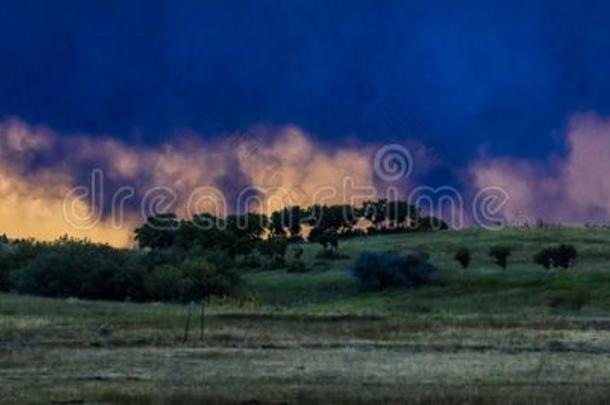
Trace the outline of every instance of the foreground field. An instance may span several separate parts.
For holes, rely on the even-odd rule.
[[[179,305],[94,302],[0,295],[0,402],[114,403],[335,402],[494,403],[603,403],[610,395],[610,231],[599,229],[564,229],[556,230],[509,230],[501,232],[468,231],[371,237],[349,240],[340,249],[352,258],[364,250],[400,250],[408,248],[425,250],[443,271],[443,283],[413,290],[400,290],[362,294],[345,270],[349,261],[321,261],[314,258],[318,246],[307,246],[304,257],[312,272],[291,275],[282,270],[250,272],[245,277],[244,294],[251,298],[245,301],[217,300],[207,305],[204,338],[200,342],[198,311],[193,317],[189,340],[182,342],[188,309]],[[532,264],[532,255],[543,246],[561,242],[574,243],[581,257],[574,270],[550,273]],[[508,244],[514,251],[507,270],[501,270],[486,256],[490,244]],[[474,252],[473,263],[465,272],[451,259],[458,246],[467,246]]]

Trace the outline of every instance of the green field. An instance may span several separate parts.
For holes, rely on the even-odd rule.
[[[206,307],[204,340],[199,341],[199,311],[194,312],[189,341],[182,342],[188,310],[185,306],[155,303],[121,303],[52,299],[0,294],[0,403],[222,403],[229,402],[262,403],[410,402],[417,403],[599,403],[610,401],[610,229],[564,228],[559,229],[514,229],[497,232],[473,230],[366,237],[343,241],[339,249],[353,259],[364,250],[378,251],[416,249],[429,253],[432,262],[442,270],[441,284],[363,294],[347,271],[349,260],[322,261],[315,258],[319,245],[306,245],[304,259],[312,270],[306,273],[288,273],[283,270],[245,272],[242,292],[248,300],[216,299]],[[577,247],[580,258],[572,270],[547,271],[533,264],[532,257],[542,246],[569,242]],[[506,271],[496,266],[486,254],[492,244],[504,244],[514,248]],[[467,246],[473,253],[472,265],[464,272],[452,258],[459,246]]]

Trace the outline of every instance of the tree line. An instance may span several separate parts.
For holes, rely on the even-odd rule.
[[[63,237],[50,243],[30,239],[10,240],[5,236],[0,237],[0,290],[55,297],[73,297],[93,299],[130,300],[187,301],[214,295],[238,294],[240,290],[240,269],[253,268],[271,269],[284,268],[292,272],[307,271],[305,263],[299,259],[304,252],[299,243],[305,240],[321,244],[326,259],[344,259],[337,251],[340,239],[357,235],[369,235],[378,233],[424,231],[448,228],[441,220],[420,215],[418,208],[401,201],[378,200],[368,202],[357,208],[349,205],[316,205],[306,208],[295,206],[284,208],[268,216],[252,213],[219,217],[204,212],[189,219],[178,219],[176,215],[169,213],[154,215],[135,230],[135,238],[141,249],[119,249],[85,240]],[[286,253],[290,244],[295,257],[287,264]],[[357,226],[364,218],[369,225],[368,229]]]
[[[348,204],[330,205],[313,205],[309,207],[289,206],[267,215],[255,213],[237,214],[220,217],[208,213],[198,214],[189,219],[178,219],[174,213],[157,214],[148,218],[146,222],[135,230],[135,238],[140,248],[155,250],[174,248],[189,250],[195,248],[218,249],[225,251],[231,257],[252,251],[262,240],[283,240],[287,243],[305,241],[321,243],[324,247],[337,247],[339,239],[348,237],[390,233],[443,230],[448,229],[448,225],[439,218],[423,215],[419,208],[405,201],[380,199],[373,201],[366,201],[359,208]]]

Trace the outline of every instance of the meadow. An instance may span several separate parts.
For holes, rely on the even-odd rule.
[[[470,230],[357,237],[340,242],[340,251],[350,258],[343,260],[317,260],[318,244],[304,244],[303,260],[311,271],[296,274],[281,270],[245,270],[240,298],[215,298],[205,304],[204,337],[200,339],[199,305],[193,311],[188,340],[183,341],[189,308],[179,304],[114,302],[46,298],[0,293],[0,403],[382,403],[604,403],[610,398],[610,229],[583,228]],[[441,272],[440,282],[417,288],[398,288],[376,292],[362,292],[347,270],[351,261],[364,251],[403,251],[407,249],[425,251]],[[574,244],[580,257],[573,268],[549,271],[533,263],[532,257],[540,248],[561,243]],[[506,270],[498,267],[488,255],[489,247],[498,243],[513,248]],[[456,250],[464,245],[473,253],[471,265],[465,270],[452,258]]]

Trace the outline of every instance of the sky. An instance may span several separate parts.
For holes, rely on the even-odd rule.
[[[184,210],[184,194],[196,187],[213,185],[229,194],[231,202],[244,186],[264,187],[273,173],[282,172],[278,185],[303,188],[309,196],[318,187],[352,176],[362,184],[380,186],[374,172],[374,152],[387,145],[403,145],[412,155],[413,171],[399,186],[404,194],[418,185],[456,188],[469,202],[481,188],[500,187],[512,198],[495,214],[504,218],[545,219],[566,222],[605,222],[609,216],[610,182],[605,181],[610,141],[610,3],[603,1],[469,1],[361,1],[339,2],[307,1],[5,1],[0,9],[0,153],[0,211],[0,232],[49,238],[68,229],[52,220],[67,189],[89,185],[95,168],[103,169],[108,190],[103,205],[124,185],[136,187],[134,199],[125,204],[132,212],[151,187],[167,185],[180,188],[177,211]],[[100,240],[116,233],[109,223],[107,206],[99,226]]]

